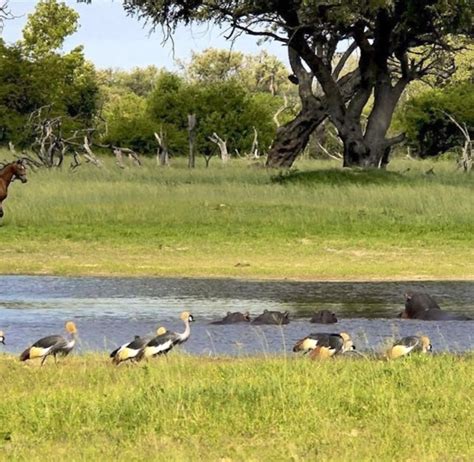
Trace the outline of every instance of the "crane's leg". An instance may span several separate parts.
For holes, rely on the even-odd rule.
[[[42,360],[41,363],[41,367],[42,367],[46,360],[48,355],[45,355]]]

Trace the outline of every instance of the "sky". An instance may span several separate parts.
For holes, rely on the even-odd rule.
[[[246,53],[259,53],[263,48],[287,64],[286,48],[277,43],[266,43],[261,46],[257,46],[257,37],[241,37],[232,45],[224,36],[224,31],[211,24],[206,26],[180,27],[174,35],[174,54],[171,42],[164,43],[161,31],[150,33],[150,27],[125,13],[120,0],[95,0],[89,5],[70,0],[65,2],[80,14],[80,29],[65,42],[64,50],[66,51],[78,45],[83,45],[86,58],[93,62],[99,69],[109,67],[127,69],[152,65],[172,70],[177,69],[176,60],[189,61],[192,51],[198,52],[211,47],[237,50]],[[28,15],[32,12],[38,2],[33,0],[9,0],[10,9],[17,18],[5,22],[2,37],[9,43],[20,39]]]

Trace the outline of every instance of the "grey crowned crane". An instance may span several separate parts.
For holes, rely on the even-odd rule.
[[[0,330],[0,343],[4,345],[5,345],[5,337],[4,332]]]
[[[110,356],[114,364],[118,365],[123,362],[129,360],[132,362],[136,362],[140,353],[149,341],[149,338],[137,336],[135,336],[134,340],[122,345],[111,353]],[[157,337],[158,336],[166,333],[166,329],[164,327],[160,327],[156,332]]]
[[[387,359],[395,359],[409,354],[412,352],[417,352],[426,353],[432,351],[432,346],[429,337],[425,336],[409,336],[401,339],[395,342],[393,346],[387,351]]]
[[[314,333],[307,336],[297,342],[293,348],[293,352],[303,351],[305,354],[309,352],[309,356],[313,359],[321,359],[331,357],[337,354],[341,354],[351,350],[356,350],[350,337],[347,333],[341,332],[343,333]]]
[[[157,336],[149,341],[140,353],[139,355],[139,359],[146,359],[167,353],[176,345],[184,343],[190,337],[190,323],[194,321],[193,315],[186,311],[180,314],[180,318],[185,324],[185,330],[181,333],[166,331],[162,334]]]
[[[42,358],[41,365],[42,367],[48,356],[53,355],[56,364],[57,360],[57,355],[67,356],[75,346],[77,330],[76,325],[70,321],[65,324],[65,328],[68,333],[68,339],[60,335],[53,335],[42,338],[24,351],[20,356],[20,361],[24,361],[37,358]]]

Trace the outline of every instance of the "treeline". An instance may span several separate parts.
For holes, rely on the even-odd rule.
[[[61,118],[61,132],[64,139],[79,131],[86,131],[96,145],[112,145],[130,148],[141,153],[155,152],[157,147],[155,132],[164,136],[171,155],[185,155],[188,150],[188,114],[196,115],[196,142],[198,151],[212,152],[217,147],[208,140],[215,133],[226,142],[230,154],[246,154],[257,140],[261,152],[269,147],[279,120],[275,115],[283,104],[284,96],[295,92],[287,78],[288,73],[284,65],[274,57],[264,52],[254,56],[236,52],[210,49],[200,54],[194,54],[189,63],[181,62],[179,71],[171,72],[152,66],[129,71],[115,70],[96,70],[93,65],[85,60],[82,46],[65,53],[61,52],[65,39],[78,29],[78,14],[66,5],[55,0],[46,0],[38,3],[35,12],[29,17],[21,40],[11,45],[0,40],[0,143],[5,145],[11,142],[20,147],[28,147],[34,140],[36,133],[32,126],[32,118],[37,122],[39,110],[42,117]]]
[[[181,63],[181,70],[175,73],[153,67],[123,71],[106,70],[97,72],[103,102],[102,115],[107,124],[102,134],[102,142],[127,146],[141,152],[150,152],[156,149],[155,132],[164,134],[169,151],[177,156],[188,152],[188,114],[196,115],[196,141],[199,150],[208,152],[217,148],[209,139],[215,133],[226,142],[230,153],[248,153],[254,142],[256,132],[260,148],[263,152],[271,143],[276,127],[275,116],[284,102],[283,94],[289,92],[290,85],[284,65],[273,57],[264,53],[254,57],[224,50],[209,49],[200,54],[195,54],[189,63]]]
[[[61,51],[66,38],[77,30],[79,16],[73,9],[55,0],[41,0],[28,20],[21,40],[9,45],[0,39],[0,145],[11,142],[20,147],[29,147],[36,136],[31,126],[33,115],[61,119],[60,129],[64,138],[83,130],[97,146],[122,146],[143,153],[156,153],[157,145],[154,133],[162,134],[172,155],[185,155],[188,151],[188,114],[196,114],[196,143],[198,152],[210,154],[218,148],[208,138],[214,133],[224,140],[231,155],[246,154],[257,144],[260,153],[265,153],[272,142],[277,127],[294,117],[300,108],[297,87],[288,78],[290,72],[278,59],[264,52],[257,55],[247,55],[234,51],[210,49],[192,56],[189,62],[180,62],[178,71],[170,72],[152,66],[128,71],[116,70],[97,70],[85,59],[82,46],[65,53]],[[456,64],[458,71],[448,79],[412,84],[397,109],[393,123],[395,130],[407,133],[407,142],[413,149],[413,153],[422,156],[434,156],[463,144],[463,135],[451,118],[472,132],[474,124],[473,48],[458,53]],[[315,142],[308,144],[311,154],[337,151],[343,148],[337,143],[336,133],[327,123],[312,136]]]

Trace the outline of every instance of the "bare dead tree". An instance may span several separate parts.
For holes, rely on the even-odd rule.
[[[122,149],[115,148],[117,149],[113,149],[113,153],[116,159],[116,164],[119,168],[123,169],[127,168],[126,167],[123,160],[123,154],[121,150]]]
[[[31,151],[34,157],[28,155],[24,155],[25,159],[32,164],[38,167],[45,167],[50,168],[62,166],[64,160],[67,153],[70,153],[73,157],[71,167],[76,168],[81,165],[80,156],[84,157],[86,163],[91,163],[99,168],[102,164],[91,149],[91,138],[96,129],[90,128],[76,130],[72,135],[67,138],[63,137],[62,126],[62,116],[52,117],[51,112],[52,107],[49,105],[40,108],[32,113],[29,117],[27,127],[34,139],[31,145]]]
[[[259,157],[259,149],[258,132],[255,126],[253,127],[254,135],[254,136],[252,144],[250,151],[250,157],[253,159],[258,159]]]
[[[162,129],[160,129],[160,135],[156,131],[154,134],[158,144],[156,159],[157,159],[157,164],[161,166],[169,166],[169,154],[165,136]]]
[[[141,167],[142,163],[137,153],[131,149],[127,148],[118,147],[113,145],[112,147],[112,151],[116,159],[116,163],[119,167],[123,169],[126,167],[124,163],[124,156],[127,156],[132,166]]]
[[[462,149],[461,159],[459,159],[458,163],[464,172],[468,173],[471,171],[473,163],[472,152],[472,142],[468,128],[466,124],[458,122],[452,115],[444,111],[441,111],[448,117],[451,122],[455,124],[458,129],[460,130],[464,138],[464,145]]]
[[[82,164],[80,160],[80,156],[78,152],[76,151],[72,151],[72,160],[70,166],[71,170],[75,170],[77,168]]]
[[[341,159],[342,161],[342,155],[339,153],[332,154],[318,141],[317,140],[317,144],[320,150],[325,154],[332,159],[340,161]]]
[[[93,164],[98,167],[102,167],[102,162],[96,157],[92,150],[90,146],[89,141],[87,136],[84,136],[83,143],[84,150],[84,154],[83,155],[87,162],[89,162]]]
[[[277,128],[278,128],[282,125],[281,124],[279,120],[279,116],[287,109],[288,109],[288,99],[286,94],[283,95],[284,100],[283,104],[276,112],[273,117],[273,121],[274,121]]]
[[[196,118],[195,114],[188,114],[188,122],[189,144],[189,149],[188,168],[195,168],[195,136]]]
[[[3,32],[3,28],[5,20],[10,20],[15,18],[9,7],[9,4],[8,0],[0,0],[0,33]]]
[[[210,136],[209,135],[208,139],[215,144],[219,149],[221,159],[223,163],[227,163],[230,158],[230,156],[227,149],[227,140],[225,140],[218,136],[216,132],[215,132]]]

